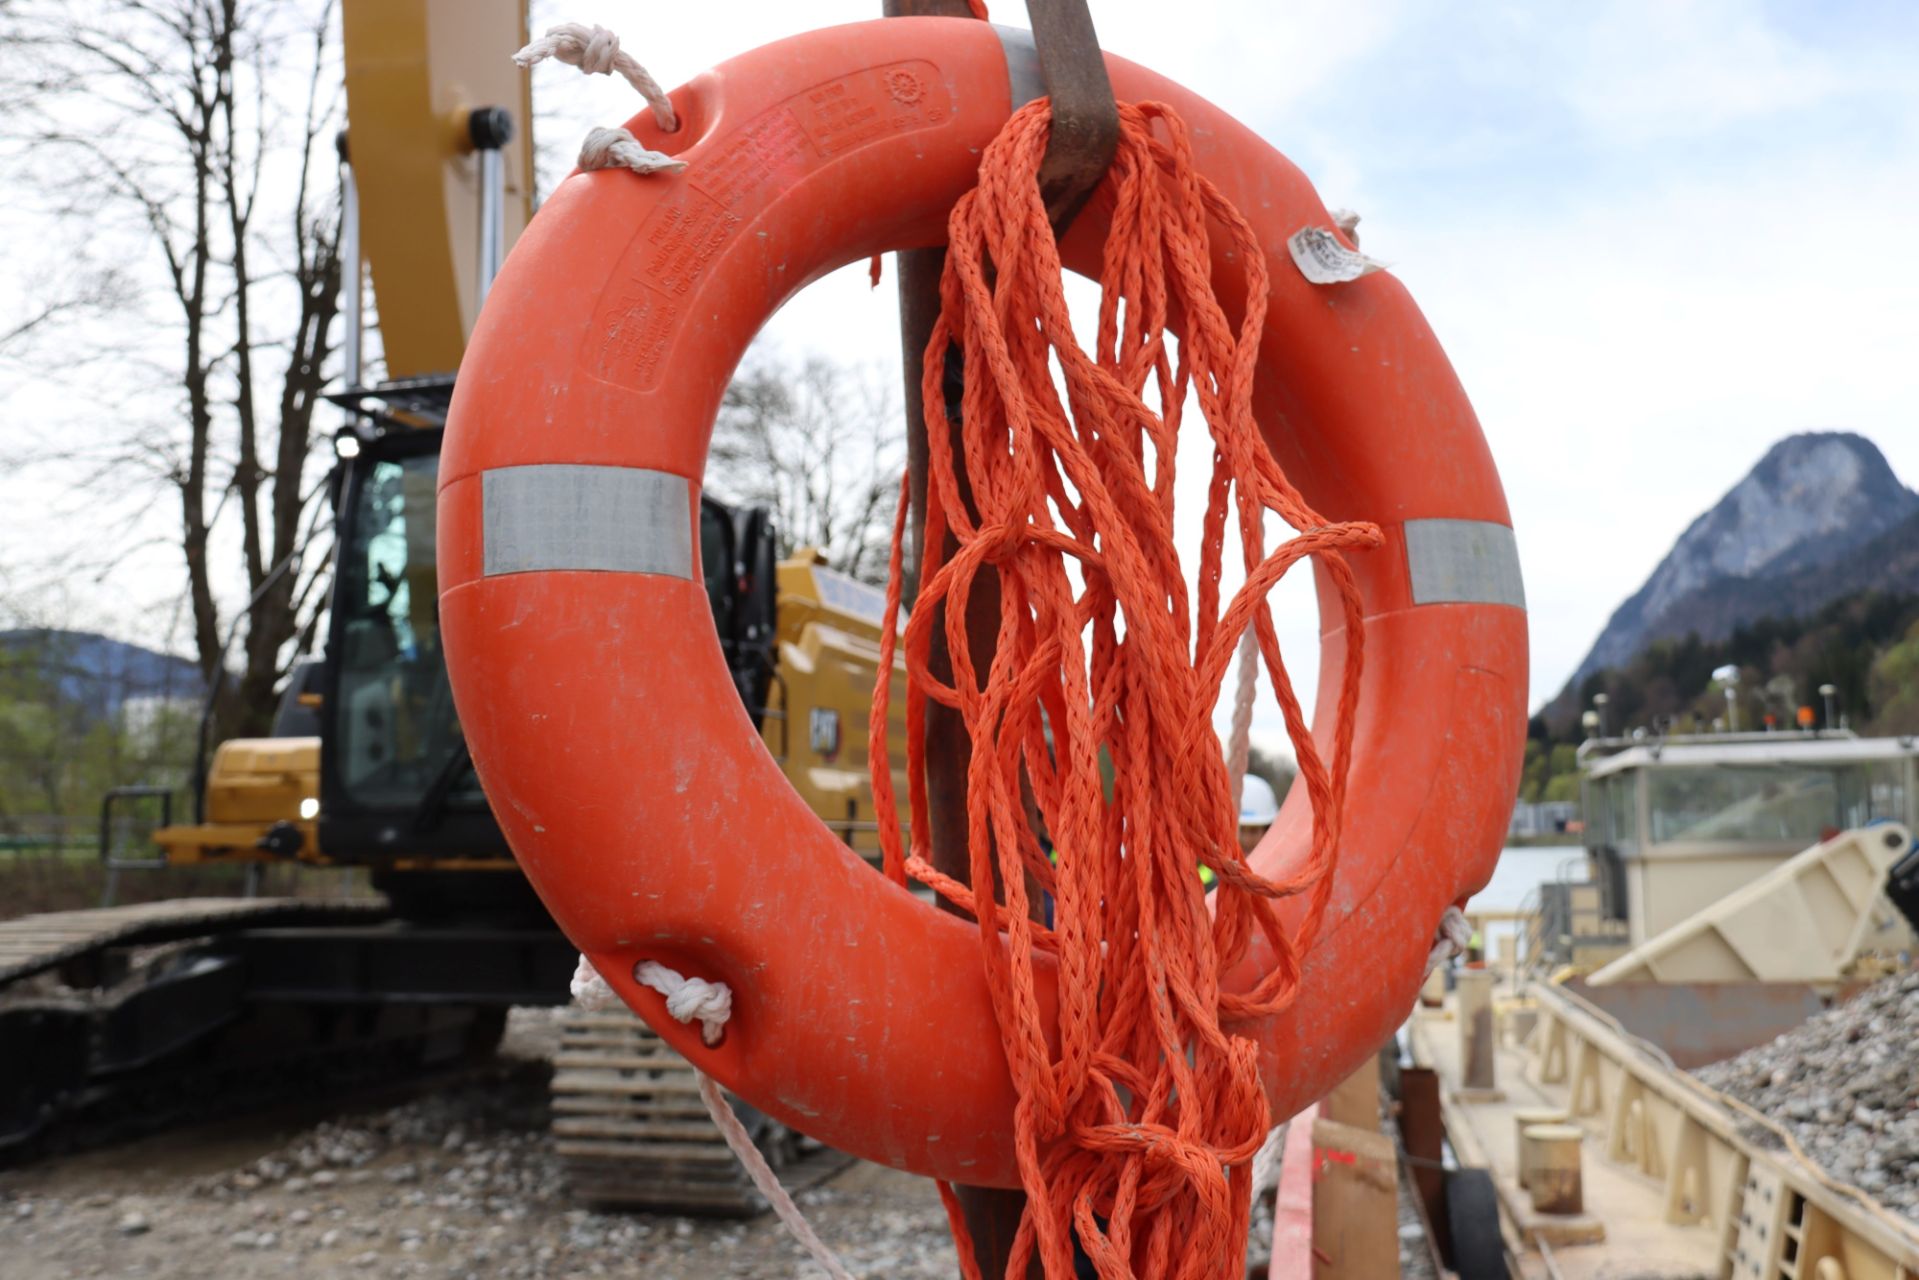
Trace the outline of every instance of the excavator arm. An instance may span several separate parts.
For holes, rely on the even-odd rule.
[[[530,81],[509,56],[528,40],[526,0],[346,0],[342,12],[348,113],[347,156],[357,190],[359,251],[372,273],[387,379],[406,379],[456,371],[484,295],[485,280],[529,220],[534,209]],[[489,177],[497,162],[497,220],[489,215]]]

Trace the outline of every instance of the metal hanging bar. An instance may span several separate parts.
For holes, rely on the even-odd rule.
[[[1062,233],[1090,196],[1114,156],[1119,135],[1119,120],[1116,101],[1086,0],[1026,0],[1044,83],[1052,106],[1051,134],[1038,176],[1051,222]]]

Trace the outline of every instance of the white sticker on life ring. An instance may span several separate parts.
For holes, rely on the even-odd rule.
[[[1299,230],[1289,238],[1288,246],[1296,266],[1309,282],[1322,285],[1348,282],[1382,269],[1387,265],[1346,247],[1332,230],[1324,227],[1308,226]]]

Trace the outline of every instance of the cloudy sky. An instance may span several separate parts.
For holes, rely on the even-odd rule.
[[[1876,442],[1908,484],[1919,475],[1919,130],[1919,6],[1900,3],[1774,5],[1704,2],[1437,5],[1386,0],[1207,5],[1208,21],[1168,21],[1192,7],[1094,0],[1102,43],[1196,88],[1256,128],[1305,169],[1329,204],[1360,210],[1367,250],[1391,263],[1428,315],[1472,395],[1504,477],[1520,541],[1531,605],[1534,703],[1555,693],[1616,605],[1640,583],[1686,524],[1732,486],[1778,437],[1809,428],[1855,429]],[[865,17],[867,4],[730,4],[725,25],[654,14],[636,31],[625,5],[584,3],[567,13],[614,26],[668,84],[731,52],[808,24]],[[772,324],[786,346],[831,344],[854,358],[893,359],[893,291],[868,292],[857,270],[818,285]],[[621,87],[593,85],[591,98],[568,94],[567,115],[627,110]],[[1001,0],[996,14],[1023,23],[1023,11]],[[1311,604],[1297,591],[1282,602],[1296,611]]]
[[[1807,5],[1723,3],[1449,4],[1364,0],[1179,5],[1093,0],[1103,44],[1192,86],[1253,126],[1305,169],[1329,204],[1360,210],[1367,250],[1391,263],[1425,310],[1472,395],[1503,474],[1518,530],[1531,607],[1535,704],[1556,691],[1617,603],[1640,583],[1679,532],[1785,433],[1812,428],[1851,428],[1875,440],[1907,482],[1919,481],[1919,251],[1912,232],[1919,219],[1919,6],[1899,2]],[[878,0],[726,4],[724,11],[586,1],[536,6],[542,16],[604,22],[668,85],[742,50],[802,28],[870,17]],[[897,366],[896,314],[892,284],[871,293],[857,268],[819,284],[772,322],[780,346]],[[631,114],[634,99],[623,84],[544,67],[535,83],[565,136]],[[1309,620],[1286,629],[1302,656],[1311,648]],[[1296,618],[1312,605],[1303,589],[1280,599]],[[998,0],[998,16],[1023,24],[1020,8]]]

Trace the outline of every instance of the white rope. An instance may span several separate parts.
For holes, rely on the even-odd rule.
[[[1255,1202],[1264,1194],[1277,1186],[1282,1162],[1284,1145],[1289,1122],[1282,1122],[1271,1130],[1252,1160],[1252,1197]]]
[[[1238,653],[1237,684],[1229,737],[1227,762],[1232,800],[1236,814],[1240,811],[1244,780],[1250,761],[1250,731],[1260,655],[1255,629],[1250,623],[1241,635]]]
[[[671,134],[679,129],[677,115],[665,92],[649,72],[630,55],[621,50],[619,37],[607,28],[579,23],[563,23],[549,28],[542,37],[533,41],[513,55],[513,60],[524,69],[550,58],[578,67],[585,74],[621,74],[648,102],[661,129]]]
[[[590,171],[614,168],[625,168],[642,175],[660,172],[677,172],[688,167],[685,162],[647,148],[623,127],[598,127],[591,130],[582,144],[578,157],[579,168]]]
[[[1260,657],[1255,627],[1249,624],[1242,633],[1237,653],[1237,681],[1228,741],[1227,763],[1232,799],[1236,815],[1241,811],[1244,781],[1250,762],[1250,731]],[[1271,1129],[1252,1160],[1252,1198],[1254,1202],[1276,1186],[1288,1123],[1283,1121]]]
[[[574,66],[588,74],[610,74],[617,71],[646,99],[660,128],[669,134],[677,131],[681,125],[666,93],[646,69],[620,47],[619,37],[607,28],[578,23],[558,24],[514,54],[512,60],[525,69],[551,58]],[[644,146],[626,128],[594,128],[582,143],[578,158],[579,168],[590,171],[621,167],[642,175],[684,170],[686,163]]]
[[[1463,912],[1456,906],[1449,906],[1442,916],[1429,956],[1425,972],[1428,977],[1454,956],[1466,954],[1471,942],[1473,929]]]
[[[778,1180],[715,1081],[702,1072],[697,1072],[701,1100],[727,1143],[754,1184],[795,1239],[832,1280],[853,1280],[836,1255],[822,1242]],[[719,1040],[731,1011],[731,993],[726,984],[686,977],[656,962],[646,961],[635,967],[636,980],[665,996],[667,1012],[681,1023],[700,1020],[704,1042],[711,1046]]]
[[[626,1009],[623,1003],[585,956],[581,955],[570,983],[570,991],[573,1002],[588,1012],[605,1012]]]

